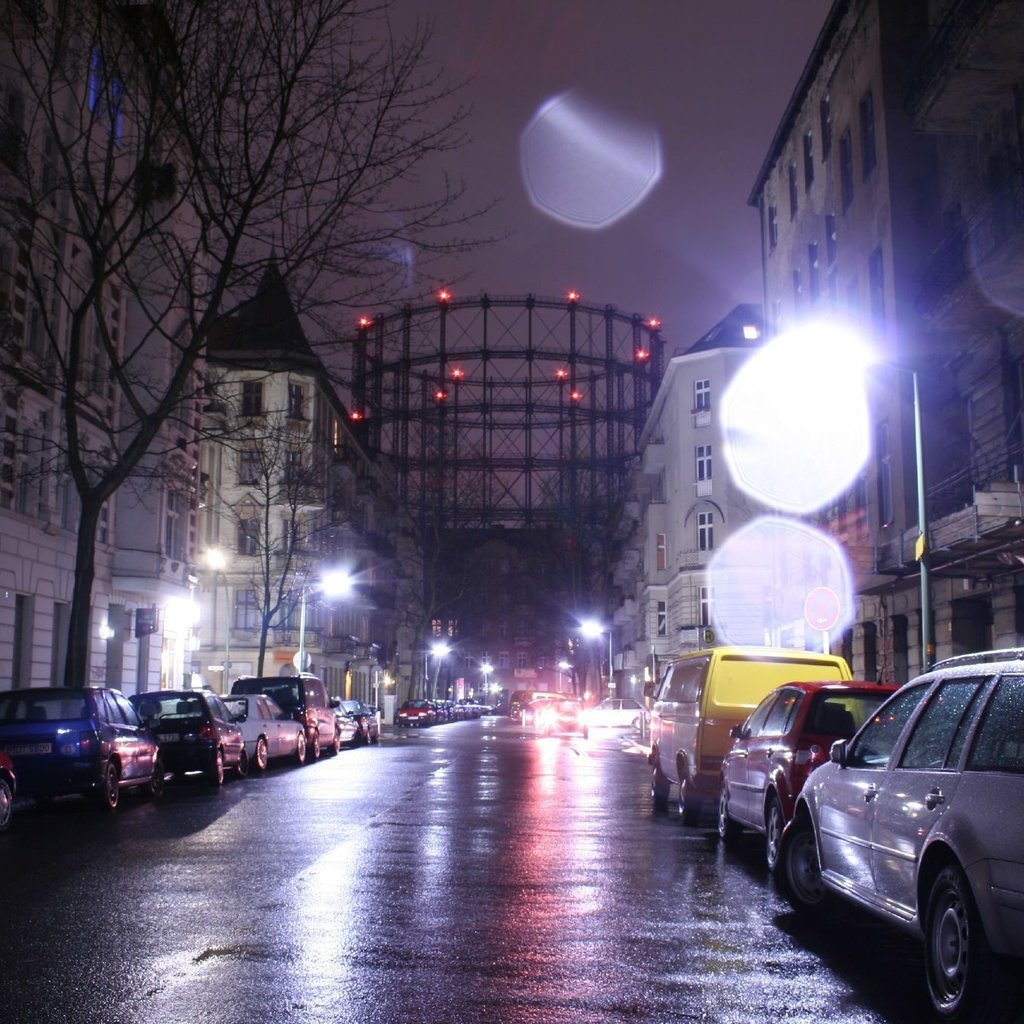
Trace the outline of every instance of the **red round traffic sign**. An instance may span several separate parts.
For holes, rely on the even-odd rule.
[[[823,631],[832,630],[839,620],[840,612],[840,600],[835,591],[826,586],[819,586],[812,589],[808,594],[805,600],[804,613],[806,620],[811,627]]]

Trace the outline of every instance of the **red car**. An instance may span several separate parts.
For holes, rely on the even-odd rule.
[[[576,698],[555,695],[551,698],[535,700],[528,706],[530,715],[537,731],[541,735],[548,735],[568,733],[580,733],[586,739],[588,735],[588,730],[581,701]],[[527,716],[524,710],[524,721]]]
[[[792,816],[795,800],[812,770],[829,759],[830,746],[836,739],[849,739],[898,686],[853,680],[848,682],[825,681],[788,683],[773,690],[741,725],[732,728],[733,748],[723,761],[718,816],[718,834],[725,843],[733,842],[745,828],[765,834],[768,868],[775,869],[782,830]]]
[[[14,798],[16,790],[16,783],[13,763],[10,757],[4,753],[0,751],[0,831],[7,829],[12,819]]]
[[[396,713],[395,722],[396,726],[406,728],[414,726],[423,727],[434,724],[436,720],[436,713],[430,701],[420,699],[408,700],[403,703]]]

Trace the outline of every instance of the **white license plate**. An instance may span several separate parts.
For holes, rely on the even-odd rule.
[[[10,745],[6,746],[5,751],[9,756],[43,755],[52,753],[52,744],[49,742],[39,742],[41,743],[28,744]]]
[[[163,733],[161,734],[157,734],[157,740],[162,743],[176,742],[180,741],[180,734],[169,734]]]

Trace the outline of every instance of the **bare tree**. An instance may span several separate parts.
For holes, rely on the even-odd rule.
[[[0,283],[24,305],[2,337],[0,372],[52,398],[57,421],[40,426],[39,443],[74,489],[79,523],[65,684],[79,687],[86,680],[97,531],[111,497],[125,484],[165,475],[170,464],[182,487],[195,487],[196,457],[190,446],[197,425],[204,351],[211,328],[250,294],[272,263],[279,271],[299,312],[327,324],[332,309],[372,294],[379,300],[407,273],[394,251],[411,247],[428,254],[461,249],[460,191],[443,178],[424,180],[460,140],[461,109],[454,105],[453,90],[427,61],[428,28],[417,26],[405,40],[392,35],[387,2],[348,0],[168,0],[152,4],[104,0],[0,4],[0,64],[25,90],[5,114],[0,223],[15,246]]]

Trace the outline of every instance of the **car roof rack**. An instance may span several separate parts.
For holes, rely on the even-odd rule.
[[[978,652],[950,657],[937,662],[930,671],[952,667],[996,662],[1019,661],[1024,660],[1024,648],[1010,648],[1006,649]]]

